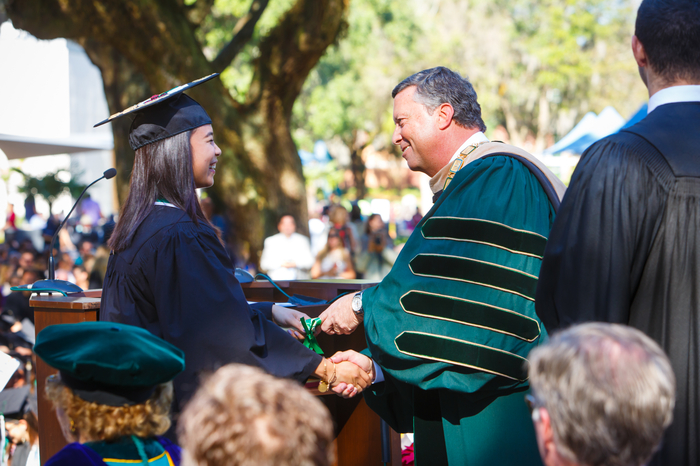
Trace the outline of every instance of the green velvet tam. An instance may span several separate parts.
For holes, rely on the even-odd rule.
[[[55,325],[47,327],[37,335],[34,351],[49,365],[60,371],[62,381],[78,395],[85,400],[113,406],[129,405],[145,402],[150,396],[155,386],[170,381],[185,368],[184,354],[180,349],[142,329],[134,326],[108,322],[82,322],[84,323]]]

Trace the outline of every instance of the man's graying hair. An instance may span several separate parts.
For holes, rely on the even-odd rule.
[[[546,409],[549,415],[557,451],[571,461],[590,466],[638,466],[647,463],[659,445],[665,429],[672,422],[672,413],[675,402],[675,378],[668,359],[662,350],[653,340],[636,329],[618,324],[590,323],[576,326],[554,335],[549,342],[530,352],[530,385],[537,405]]]
[[[469,81],[458,74],[444,67],[437,67],[421,71],[405,79],[394,88],[391,96],[395,98],[398,93],[411,86],[416,86],[415,101],[424,105],[431,115],[438,106],[444,103],[449,103],[454,109],[453,120],[459,125],[466,128],[477,128],[482,132],[486,131],[486,127],[481,116],[481,109],[477,99],[477,94]]]

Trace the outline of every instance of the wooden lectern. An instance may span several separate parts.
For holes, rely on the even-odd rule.
[[[361,397],[345,400],[334,395],[326,395],[320,397],[331,413],[336,427],[336,436],[337,466],[382,465],[381,424],[380,419],[365,403]],[[98,320],[101,290],[91,290],[64,297],[59,294],[48,296],[32,296],[29,303],[34,309],[36,333],[50,325]],[[47,376],[57,372],[37,357],[37,384],[39,419],[40,452],[42,465],[66,444],[50,401],[45,398],[45,383]],[[277,282],[278,286],[289,295],[297,294],[329,300],[341,293],[358,291],[373,285],[373,283],[360,280],[340,280],[336,281],[307,281]],[[321,333],[317,340],[328,356],[340,350],[352,349],[359,350],[366,348],[364,332],[362,327],[349,336],[329,336]],[[285,302],[288,298],[268,282],[254,282],[241,285],[249,301],[264,301]],[[390,466],[401,466],[400,436],[392,430],[390,437]],[[327,306],[306,306],[299,309],[313,317],[318,316]]]

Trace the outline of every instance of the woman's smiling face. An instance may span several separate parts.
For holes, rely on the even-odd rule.
[[[214,141],[212,124],[206,124],[193,130],[190,139],[190,143],[192,151],[192,163],[194,179],[196,188],[205,188],[213,185],[216,166],[218,157],[221,153],[221,150]]]

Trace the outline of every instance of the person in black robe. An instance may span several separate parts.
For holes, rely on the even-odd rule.
[[[642,78],[650,92],[649,115],[639,123],[595,144],[582,155],[549,237],[540,273],[536,298],[536,309],[548,332],[582,321],[602,321],[628,324],[650,335],[668,354],[678,382],[673,423],[666,433],[663,445],[651,465],[700,465],[700,253],[700,64],[700,2],[689,0],[644,0],[639,9],[632,47]]]
[[[369,383],[369,375],[351,363],[334,364],[302,345],[278,325],[295,328],[303,332],[299,319],[305,314],[270,304],[250,307],[234,274],[234,268],[215,231],[202,212],[195,189],[213,185],[217,159],[221,151],[214,141],[211,120],[200,104],[181,92],[216,76],[212,75],[158,96],[110,118],[114,119],[130,112],[135,115],[128,139],[136,154],[129,192],[109,244],[112,250],[102,292],[100,320],[135,325],[146,329],[185,351],[186,370],[174,380],[176,413],[196,389],[200,376],[230,362],[236,362],[259,367],[276,376],[292,378],[302,383],[311,375],[316,375],[332,386],[344,381],[364,387]]]

